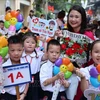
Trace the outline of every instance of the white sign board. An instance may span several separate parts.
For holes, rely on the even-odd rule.
[[[54,33],[57,29],[57,24],[56,20],[50,19],[52,20],[41,19],[37,17],[33,17],[31,22],[31,26],[30,30],[35,33],[47,35],[45,36],[54,36]]]
[[[32,80],[31,75],[30,64],[28,63],[22,63],[24,64],[20,64],[8,66],[3,67],[3,71],[5,80],[4,83],[4,87],[7,87],[14,86],[27,83],[31,81]]]

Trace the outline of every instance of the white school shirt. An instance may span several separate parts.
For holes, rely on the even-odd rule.
[[[30,16],[27,17],[27,22],[29,23],[28,26],[29,30],[31,28],[31,24],[32,18],[31,20]]]
[[[53,68],[54,64],[48,60],[48,61],[41,66],[40,73],[40,80],[41,86],[44,91],[48,91],[53,92],[54,90],[54,85],[50,84],[46,86],[43,85],[43,82],[48,79],[53,77]],[[66,90],[65,89],[65,88],[62,84],[59,91],[61,92]],[[56,79],[55,83],[57,81]]]
[[[16,95],[16,91],[15,86],[13,86],[5,88],[5,91],[10,94],[12,95]],[[12,63],[10,59],[10,58],[2,65],[3,67],[6,66],[12,65]],[[22,84],[24,85],[19,85],[19,92],[22,93],[24,91],[26,84]],[[25,62],[20,62],[23,63]]]
[[[91,68],[95,67],[94,64],[91,65],[85,68],[80,68],[80,70],[85,76],[86,80],[88,80],[89,82],[89,89],[100,90],[99,88],[93,87],[91,83],[90,84],[90,75],[89,70],[90,72]]]
[[[36,58],[36,53],[34,51],[32,54],[28,55],[25,53],[25,50],[22,55],[21,60],[24,62],[26,62],[30,63],[31,70],[31,74],[35,74],[40,71],[40,66],[42,57],[44,53],[41,51],[37,51],[38,58]]]
[[[0,27],[0,32],[2,35],[6,35],[7,33],[7,31],[4,27],[3,31]]]

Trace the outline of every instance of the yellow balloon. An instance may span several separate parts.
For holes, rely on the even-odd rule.
[[[98,75],[98,80],[100,83],[100,75]]]
[[[17,19],[14,17],[12,17],[9,21],[11,25],[15,25],[17,23]]]
[[[67,71],[67,66],[65,65],[61,65],[60,67],[60,71],[64,73]]]

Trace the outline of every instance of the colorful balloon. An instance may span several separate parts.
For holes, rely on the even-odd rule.
[[[17,17],[19,14],[19,12],[15,10],[13,11],[11,11],[11,16],[17,18]]]
[[[70,59],[68,58],[63,58],[62,61],[63,64],[68,65],[70,63]]]
[[[12,18],[11,13],[7,13],[5,17],[5,20],[8,21]]]
[[[0,48],[4,47],[8,45],[8,42],[6,38],[4,37],[6,36],[0,36]]]
[[[11,31],[16,31],[16,27],[12,25],[11,24],[8,30]]]
[[[60,71],[59,67],[58,66],[54,66],[53,71],[54,75],[57,75]]]
[[[73,65],[68,58],[59,58],[55,63],[55,65],[53,69],[53,74],[56,75],[60,72],[63,72],[64,73],[64,77],[67,79],[71,76],[74,69],[74,66]],[[67,62],[66,63],[66,61],[67,61]]]
[[[17,19],[14,17],[12,17],[9,21],[11,25],[15,25],[17,23]]]
[[[98,66],[96,68],[100,74],[100,64],[98,64]]]
[[[67,71],[64,75],[67,80],[69,77],[71,77],[72,73],[73,72]]]
[[[62,63],[62,58],[59,58],[55,63],[56,66],[60,66]]]
[[[3,60],[1,56],[0,57],[0,63],[1,65]]]
[[[10,24],[10,22],[9,21],[5,21],[4,24],[5,28],[9,28]]]
[[[90,69],[90,81],[92,86],[96,87],[100,87],[100,64],[98,64],[97,67],[94,67]]]
[[[72,72],[74,69],[74,65],[71,63],[70,62],[67,66],[69,71]]]
[[[18,22],[22,22],[23,21],[23,17],[22,14],[19,14],[17,17]]]
[[[64,73],[67,71],[67,66],[62,64],[60,67],[60,71]]]
[[[0,54],[3,58],[7,55],[8,51],[8,47],[7,46],[0,49]]]
[[[16,30],[18,30],[23,26],[21,22],[17,22],[16,26],[15,24]]]
[[[20,30],[21,26],[22,28],[22,23],[24,19],[23,18],[22,14],[21,14],[17,11],[13,10],[15,11],[11,11],[11,13],[7,13],[5,16],[5,24],[4,22],[5,29],[6,27],[9,31],[14,32],[17,30]]]
[[[93,86],[95,87],[99,87],[100,85],[100,83],[97,78],[91,77],[90,76],[90,81]]]
[[[97,67],[93,67],[90,71],[90,73],[91,77],[95,77],[96,78],[99,74],[97,69],[95,68]]]

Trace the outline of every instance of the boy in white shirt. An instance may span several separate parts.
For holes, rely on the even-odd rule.
[[[18,64],[23,63],[24,63],[26,62],[22,62],[20,59],[22,55],[23,50],[23,46],[22,41],[20,37],[16,35],[13,36],[12,35],[9,39],[8,37],[8,44],[9,52],[8,50],[9,55],[9,59],[2,65],[3,67],[6,66]],[[0,96],[0,100],[17,100],[16,91],[14,86],[10,87],[5,88],[6,93],[5,94],[1,94]],[[20,99],[18,100],[25,100],[25,96],[26,96],[28,90],[29,84],[28,83],[26,84],[19,85],[19,87]]]
[[[7,32],[4,27],[4,21],[2,20],[0,20],[0,34],[2,35],[6,35],[7,33]]]
[[[70,82],[64,79],[64,73],[62,72],[58,73],[57,75],[53,76],[53,68],[55,61],[60,57],[60,53],[61,47],[60,49],[60,44],[57,40],[53,39],[49,41],[47,45],[47,49],[48,61],[44,64],[41,66],[40,73],[40,80],[41,86],[44,92],[43,94],[44,94],[43,98],[44,98],[43,100],[45,99],[46,96],[46,100],[51,100],[54,89],[54,85],[57,80],[60,80],[61,81],[61,85],[57,98],[57,100],[67,100],[66,94],[65,93],[65,89],[69,87],[70,83]]]

